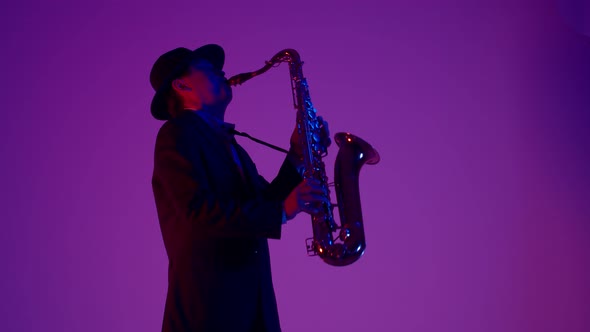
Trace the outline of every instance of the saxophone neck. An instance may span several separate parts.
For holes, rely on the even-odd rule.
[[[229,78],[227,81],[229,86],[235,86],[243,84],[246,81],[254,77],[255,75],[256,77],[255,72],[245,72],[247,73],[243,73],[235,75]]]
[[[255,71],[247,72],[238,74],[231,77],[227,80],[228,84],[232,86],[240,85],[256,76],[260,75],[267,71],[271,68],[278,65],[283,62],[296,63],[300,63],[300,57],[297,51],[293,49],[284,49],[274,55],[269,61],[265,61],[265,65],[261,68]]]

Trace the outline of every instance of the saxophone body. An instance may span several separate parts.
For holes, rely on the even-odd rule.
[[[334,167],[334,181],[337,203],[324,203],[320,212],[311,215],[312,222],[313,238],[307,239],[307,250],[309,255],[318,256],[327,264],[335,266],[344,266],[352,264],[360,258],[365,251],[366,245],[359,190],[359,176],[361,167],[365,164],[375,164],[379,162],[380,158],[376,150],[369,144],[360,138],[349,133],[337,133],[334,138],[339,148]],[[298,144],[302,147],[304,168],[303,177],[318,180],[329,197],[329,183],[322,158],[327,155],[327,150],[320,142],[322,124],[318,119],[310,97],[309,88],[302,71],[303,64],[297,51],[290,49],[285,49],[274,55],[260,70],[235,75],[228,80],[229,84],[233,86],[241,84],[250,79],[261,74],[283,62],[288,62],[289,68],[294,106],[297,112],[297,124],[300,140]],[[337,205],[340,218],[340,225],[335,221],[333,211]]]

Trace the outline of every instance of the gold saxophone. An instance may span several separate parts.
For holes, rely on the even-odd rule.
[[[335,141],[339,148],[334,167],[334,182],[337,200],[337,204],[329,203],[323,204],[321,211],[312,215],[313,238],[306,240],[308,254],[312,256],[318,255],[326,263],[335,266],[345,266],[353,263],[361,257],[365,250],[366,246],[361,207],[358,180],[361,167],[365,164],[377,164],[380,159],[378,152],[369,144],[360,138],[349,133],[340,132],[335,135]],[[283,62],[287,62],[289,66],[294,105],[297,112],[297,126],[303,153],[304,169],[304,178],[318,179],[329,197],[329,185],[322,158],[327,155],[327,149],[320,144],[321,126],[310,98],[308,84],[302,73],[302,62],[297,51],[290,49],[284,49],[272,57],[261,69],[232,76],[227,82],[232,86],[239,85],[252,78],[261,74]],[[334,206],[338,206],[340,221],[340,226],[334,221],[333,210]]]

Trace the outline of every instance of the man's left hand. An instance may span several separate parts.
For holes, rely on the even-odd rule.
[[[317,118],[319,129],[319,137],[313,137],[314,140],[322,154],[326,153],[328,148],[331,144],[331,142],[328,124],[320,115]],[[303,160],[303,148],[300,143],[300,136],[299,131],[296,124],[290,139],[290,150],[289,152],[294,154],[299,160]]]

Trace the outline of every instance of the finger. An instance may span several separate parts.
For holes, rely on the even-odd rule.
[[[299,207],[300,210],[306,210],[304,209],[311,210],[316,210],[321,211],[327,209],[327,208],[330,204],[329,199],[328,199],[324,197],[316,197],[314,198],[310,198],[310,200],[302,203]]]
[[[328,122],[322,119],[322,121],[320,125],[321,130],[320,131],[320,136],[321,144],[326,148],[330,146],[331,144],[330,134]]]
[[[307,178],[303,180],[305,181],[300,182],[296,189],[301,192],[307,192],[315,185],[317,186],[312,179],[307,179]]]
[[[327,211],[327,206],[328,206],[327,202],[323,201],[317,201],[308,203],[303,205],[300,209],[309,213],[317,213],[321,211]]]
[[[316,214],[322,211],[322,206],[320,205],[315,205],[309,204],[311,205],[307,205],[301,208],[301,211],[310,214]]]
[[[317,117],[317,119],[319,124],[320,125],[318,126],[324,130],[328,130],[328,122],[325,120],[320,116]]]
[[[301,187],[298,191],[298,195],[308,195],[312,194],[319,195],[327,195],[328,191],[322,186],[318,185],[308,185]]]
[[[299,196],[298,199],[299,201],[304,203],[305,204],[320,202],[327,202],[328,200],[327,196],[320,192],[318,193],[306,193]]]
[[[329,133],[329,125],[327,121],[323,120],[322,121],[322,125],[326,133]]]
[[[318,179],[314,178],[306,178],[302,183],[307,186],[321,186],[322,182]]]

